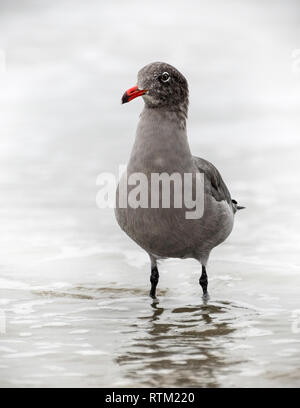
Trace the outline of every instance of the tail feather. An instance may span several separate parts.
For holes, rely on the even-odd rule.
[[[241,210],[246,208],[247,207],[236,205],[238,204],[236,200],[232,199],[232,203],[234,208],[237,210]]]

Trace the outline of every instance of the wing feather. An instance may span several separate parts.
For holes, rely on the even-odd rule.
[[[230,193],[218,170],[213,164],[206,160],[194,156],[193,159],[197,167],[200,172],[205,174],[206,181],[209,181],[211,195],[218,201],[227,201],[231,205],[233,204]]]

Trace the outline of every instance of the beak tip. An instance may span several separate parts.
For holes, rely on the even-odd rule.
[[[122,96],[121,103],[122,104],[123,104],[127,103],[129,98],[128,97],[127,93],[125,92],[126,93]]]
[[[129,102],[139,96],[143,95],[148,91],[146,90],[140,90],[137,85],[127,90],[123,95],[121,101],[122,104]]]

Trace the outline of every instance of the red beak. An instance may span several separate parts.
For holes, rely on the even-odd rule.
[[[146,90],[141,90],[136,86],[133,87],[127,90],[124,94],[122,98],[122,104],[129,102],[135,98],[144,94],[148,91]]]

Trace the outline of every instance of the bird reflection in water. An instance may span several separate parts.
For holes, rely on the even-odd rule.
[[[236,307],[227,302],[222,302],[181,307],[167,309],[160,306],[158,300],[151,304],[151,314],[140,318],[141,324],[134,327],[137,331],[132,343],[123,354],[119,355],[117,361],[125,370],[126,377],[136,381],[137,385],[158,387],[162,384],[166,387],[176,386],[181,387],[218,387],[218,376],[224,374],[230,370],[234,370],[236,365],[241,362],[232,359],[227,351],[234,340],[231,335],[234,331],[233,322],[236,318],[234,311]]]

